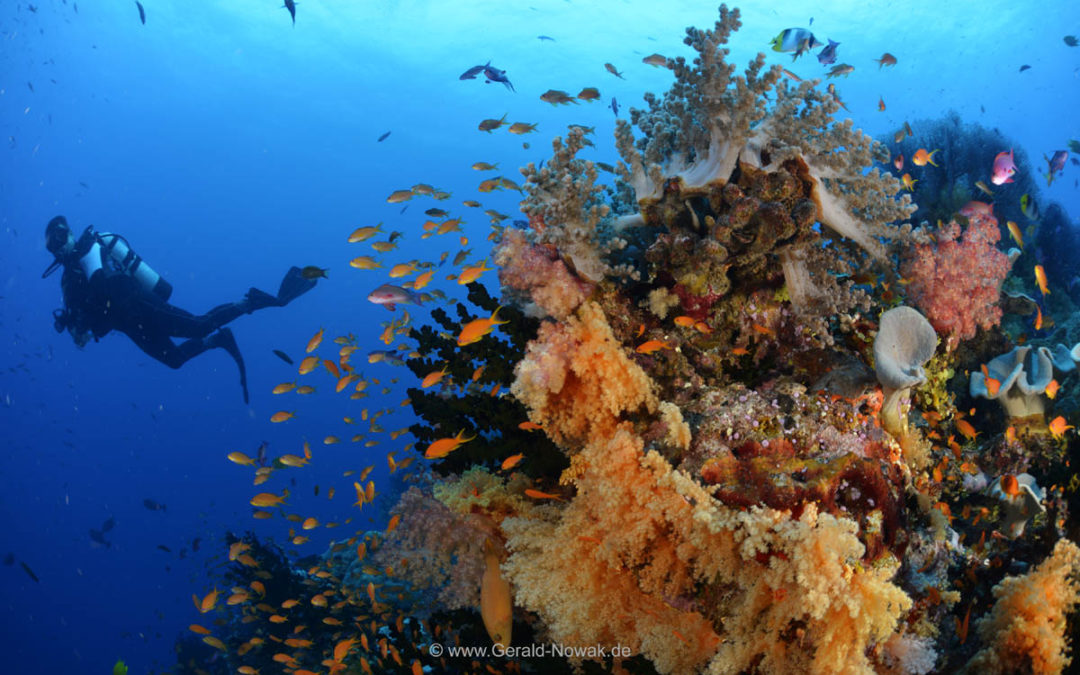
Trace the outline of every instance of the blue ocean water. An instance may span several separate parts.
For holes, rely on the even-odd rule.
[[[199,3],[145,0],[145,25],[134,2],[8,1],[0,12],[0,233],[0,429],[2,469],[0,555],[14,554],[13,564],[0,568],[6,670],[25,673],[100,673],[122,657],[135,673],[168,671],[176,638],[201,619],[190,598],[210,591],[223,560],[225,533],[250,531],[283,540],[285,523],[250,518],[251,472],[225,460],[233,450],[253,454],[264,441],[274,455],[314,446],[315,462],[267,488],[291,488],[290,510],[327,521],[356,517],[351,527],[315,530],[303,553],[316,553],[359,528],[382,528],[397,485],[388,474],[385,454],[410,442],[408,435],[367,449],[358,443],[323,446],[323,436],[358,433],[341,418],[389,407],[380,425],[391,431],[414,421],[401,402],[413,380],[405,369],[362,363],[363,374],[382,380],[363,401],[334,395],[325,372],[313,396],[273,396],[273,385],[295,379],[295,371],[272,354],[277,348],[299,359],[312,333],[356,334],[361,353],[382,348],[379,323],[395,316],[364,299],[386,274],[351,269],[347,261],[371,250],[345,241],[355,227],[377,224],[406,234],[383,265],[460,251],[456,235],[420,240],[422,209],[437,205],[465,218],[472,262],[486,256],[487,217],[460,205],[467,198],[517,218],[517,192],[478,193],[474,161],[498,162],[498,172],[517,181],[517,167],[550,156],[550,141],[572,123],[596,127],[590,159],[615,163],[613,97],[623,118],[647,90],[662,93],[671,82],[668,71],[641,63],[646,55],[686,56],[684,28],[712,26],[717,7],[696,2],[299,2],[294,23],[276,0]],[[733,63],[745,64],[782,29],[800,25],[840,42],[838,62],[853,64],[856,71],[834,81],[857,126],[874,135],[890,133],[906,120],[937,117],[949,110],[1014,138],[1034,161],[1080,137],[1080,49],[1067,46],[1062,36],[1080,33],[1080,10],[1074,2],[756,2],[741,6],[744,24],[731,43]],[[60,306],[59,275],[40,278],[52,256],[44,249],[44,225],[63,213],[78,233],[86,225],[124,234],[136,250],[175,287],[171,302],[195,312],[241,298],[250,285],[273,291],[289,265],[329,267],[329,278],[290,306],[242,317],[231,324],[247,362],[251,402],[244,406],[233,361],[215,349],[173,372],[115,333],[81,350],[52,328],[52,310]],[[371,465],[382,495],[375,506],[356,513],[343,471]],[[1039,199],[1059,202],[1074,220],[1080,212],[1079,167],[1071,166]],[[452,200],[387,204],[388,194],[420,182],[452,192]],[[601,100],[556,108],[538,99],[548,88],[575,92],[593,85]],[[477,131],[479,120],[507,114],[507,121],[536,123],[537,132],[521,136]],[[770,51],[767,58],[806,79],[828,71],[811,56],[797,61]],[[506,72],[515,89],[458,75],[488,61]],[[276,410],[296,410],[296,419],[277,425],[268,420]],[[112,517],[105,547],[89,536]],[[435,285],[460,296],[441,268]],[[894,68],[873,63],[886,51],[898,57]],[[604,70],[612,62],[625,80]],[[343,494],[326,500],[331,484]],[[1043,162],[1020,171],[1044,172]]]

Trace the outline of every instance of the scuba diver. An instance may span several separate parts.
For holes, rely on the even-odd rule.
[[[55,216],[46,227],[46,247],[55,259],[43,273],[43,280],[63,265],[61,284],[64,307],[53,312],[55,329],[59,333],[67,329],[80,349],[92,338],[96,341],[114,329],[126,334],[143,352],[175,370],[192,358],[212,348],[223,348],[237,363],[245,403],[249,401],[244,362],[231,331],[223,326],[239,316],[267,307],[282,307],[314,287],[317,281],[305,277],[299,267],[293,267],[286,273],[276,296],[252,287],[240,302],[222,304],[201,315],[196,315],[168,303],[173,287],[145,263],[132,249],[123,236],[111,233],[98,233],[89,225],[76,240],[64,216]],[[178,345],[173,342],[172,337],[187,339]]]

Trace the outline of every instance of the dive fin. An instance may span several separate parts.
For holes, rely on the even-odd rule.
[[[260,309],[268,307],[283,306],[284,304],[277,297],[259,289],[252,287],[247,293],[244,300],[245,310],[248,314]]]
[[[247,386],[246,369],[243,358],[239,350],[232,332],[229,328],[222,328],[211,337],[211,342],[212,346],[222,348],[230,354],[238,366],[243,396],[245,404],[249,404],[249,395]]]
[[[315,279],[306,279],[303,275],[299,267],[293,266],[288,271],[282,281],[278,292],[277,299],[282,307],[315,287],[316,283]]]

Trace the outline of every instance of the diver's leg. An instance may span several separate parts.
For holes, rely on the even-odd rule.
[[[175,337],[194,338],[203,338],[238,317],[249,312],[246,303],[226,303],[213,308],[203,315],[195,315],[183,309],[161,301],[156,296],[139,298],[136,302],[140,305],[136,310],[142,322],[152,324],[152,330]]]
[[[128,336],[143,352],[162,363],[171,368],[177,369],[192,358],[211,348],[206,339],[189,339],[178,346],[165,334],[142,330],[124,331]]]
[[[145,330],[126,332],[135,344],[145,353],[171,368],[177,369],[194,357],[210,349],[217,348],[224,349],[235,361],[239,370],[241,386],[245,404],[249,402],[245,364],[230,330],[225,328],[207,337],[189,339],[177,346],[167,335],[156,333],[149,333]]]

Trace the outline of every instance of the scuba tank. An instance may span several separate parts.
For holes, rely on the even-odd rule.
[[[157,294],[162,300],[167,302],[174,288],[146,263],[138,254],[133,251],[124,237],[118,234],[102,233],[98,236],[100,241],[104,242],[104,254],[112,259],[122,271],[132,277],[146,290]]]
[[[137,254],[132,250],[127,241],[122,235],[110,233],[94,233],[94,241],[88,253],[80,260],[88,279],[101,265],[101,261],[108,261],[119,271],[131,277],[146,291],[154,293],[167,302],[174,288],[156,272]]]

